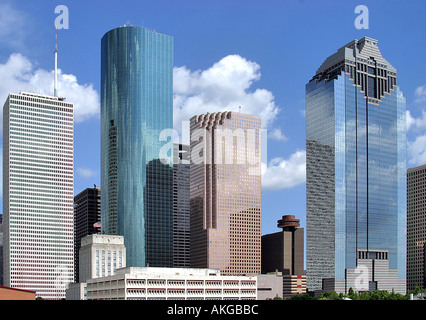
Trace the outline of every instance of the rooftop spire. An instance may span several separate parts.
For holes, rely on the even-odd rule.
[[[54,96],[57,97],[57,60],[58,56],[57,43],[57,27],[55,23],[55,51],[54,58],[55,56],[54,71]]]

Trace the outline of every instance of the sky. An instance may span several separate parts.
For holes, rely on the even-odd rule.
[[[301,228],[306,225],[305,150],[305,86],[325,59],[347,43],[366,36],[376,39],[383,55],[398,71],[398,83],[407,99],[407,168],[426,164],[426,58],[425,18],[426,4],[425,0],[356,0],[282,0],[278,1],[230,0],[148,0],[85,0],[0,0],[0,101],[5,101],[10,92],[28,91],[52,95],[55,39],[54,22],[59,17],[64,17],[64,11],[54,11],[59,5],[68,8],[68,28],[58,29],[59,94],[75,105],[74,149],[75,163],[74,194],[100,183],[100,46],[102,36],[111,29],[125,25],[137,25],[172,36],[174,40],[174,126],[179,132],[181,123],[196,114],[221,111],[238,111],[260,115],[267,134],[267,160],[262,171],[262,234],[277,232],[276,224],[282,215],[292,214],[301,220]],[[362,22],[363,29],[356,28],[355,20],[362,14],[365,18]],[[361,12],[354,9],[362,4],[369,10]]]

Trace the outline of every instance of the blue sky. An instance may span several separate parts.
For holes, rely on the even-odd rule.
[[[294,214],[305,227],[305,195],[304,170],[305,130],[305,85],[312,77],[325,58],[350,41],[368,36],[379,40],[379,47],[383,55],[398,71],[398,82],[407,99],[408,119],[408,168],[426,163],[425,147],[426,143],[426,63],[424,57],[426,41],[424,36],[426,1],[383,0],[365,1],[337,0],[263,1],[241,0],[200,0],[196,1],[174,0],[139,1],[79,0],[0,0],[0,100],[5,100],[7,93],[36,88],[40,93],[51,94],[53,79],[54,26],[56,5],[66,5],[69,10],[69,29],[58,30],[59,45],[60,91],[76,106],[75,143],[75,193],[94,185],[100,185],[100,137],[99,114],[100,72],[100,40],[107,31],[125,24],[140,25],[174,37],[175,105],[180,120],[191,114],[203,113],[207,109],[243,105],[242,112],[261,114],[264,125],[270,135],[268,139],[268,168],[263,180],[262,205],[262,233],[277,232],[276,222],[283,214]],[[362,4],[369,8],[369,29],[356,29],[354,23],[356,16],[355,7]],[[224,105],[218,107],[204,94],[203,89],[219,96]],[[191,103],[193,97],[199,98],[199,105]],[[224,77],[229,81],[224,88]]]

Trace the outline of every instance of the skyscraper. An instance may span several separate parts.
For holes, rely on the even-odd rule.
[[[264,235],[263,234],[261,242],[262,254],[261,260],[262,262],[262,274],[275,272],[282,275],[282,296],[286,298],[298,294],[306,293],[306,278],[304,270],[304,229],[300,227],[300,220],[296,219],[294,215],[285,215],[278,221],[277,226],[283,231]]]
[[[173,247],[174,267],[190,267],[190,155],[189,157],[190,150],[189,145],[179,144],[175,143],[173,146],[173,226]]]
[[[304,229],[300,227],[300,220],[295,218],[293,215],[285,215],[278,222],[278,227],[283,229],[282,231],[262,236],[262,273],[266,273],[278,271],[288,275],[304,275]]]
[[[219,269],[222,274],[234,275],[249,274],[258,274],[261,270],[260,258],[261,224],[261,214],[260,137],[261,121],[260,117],[234,112],[220,112],[193,116],[190,121],[190,132],[191,136],[190,195],[191,216],[190,221],[191,246],[190,253],[191,267]]]
[[[18,94],[9,94],[3,110],[3,205],[4,219],[3,223],[4,239],[4,285],[22,289],[36,291],[37,296],[47,299],[65,299],[65,289],[67,284],[73,281],[74,255],[74,243],[73,176],[73,104],[65,101],[61,98],[22,92]]]
[[[75,266],[75,282],[79,282],[79,252],[81,245],[81,240],[86,236],[99,233],[100,229],[95,226],[101,219],[101,191],[99,186],[95,186],[92,188],[86,188],[74,197],[74,203],[75,243],[74,247],[75,253],[74,252]]]
[[[111,30],[104,35],[101,42],[101,196],[102,233],[123,235],[127,252],[127,266],[172,266],[173,260],[172,220],[173,216],[172,172],[171,161],[168,165],[160,155],[165,143],[160,135],[164,130],[173,128],[173,38],[142,27],[126,26]]]
[[[424,288],[425,284],[424,282],[425,272],[425,258],[424,251],[426,239],[426,205],[424,200],[426,192],[426,165],[422,165],[407,170],[407,290],[413,290],[417,287]]]
[[[307,251],[306,268],[308,289],[315,290],[325,286],[330,290],[345,292],[351,288],[356,291],[381,289],[405,293],[406,271],[406,138],[405,99],[397,83],[397,71],[381,54],[376,40],[365,37],[360,40],[355,40],[342,47],[334,54],[326,59],[306,86],[306,162],[307,214],[306,231]]]

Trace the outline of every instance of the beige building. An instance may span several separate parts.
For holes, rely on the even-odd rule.
[[[190,147],[191,154],[190,177],[190,197],[191,215],[190,224],[191,244],[190,255],[191,267],[218,269],[225,275],[259,274],[261,269],[261,174],[260,170],[261,156],[260,136],[261,122],[260,117],[234,112],[220,112],[199,115],[192,117],[190,123],[191,142]]]
[[[205,269],[181,268],[139,267],[129,267],[117,270],[116,275],[100,278],[92,279],[87,282],[87,299],[90,300],[257,300],[257,278],[254,276],[225,276],[221,275],[219,270]]]
[[[124,245],[124,240],[123,236],[115,235],[93,234],[85,237],[81,240],[81,247],[79,251],[79,275],[80,283],[87,282],[89,279],[114,275],[117,269],[122,268],[126,266],[126,248]]]

